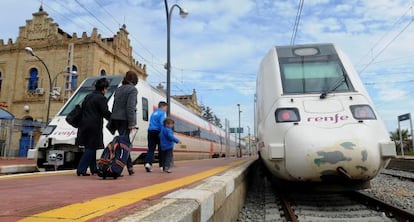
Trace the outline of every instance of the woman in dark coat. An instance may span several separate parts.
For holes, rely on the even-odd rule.
[[[103,118],[110,120],[111,113],[108,109],[107,100],[104,95],[109,87],[109,83],[106,78],[98,79],[95,85],[95,91],[90,94],[86,96],[82,104],[82,119],[80,125],[78,129],[77,138],[78,146],[86,148],[80,160],[79,164],[77,168],[77,175],[88,176],[91,174],[86,173],[87,168],[89,167],[92,174],[97,173],[96,160],[96,150],[104,148],[103,139]]]

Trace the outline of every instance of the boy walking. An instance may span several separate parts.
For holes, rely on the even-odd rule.
[[[159,164],[159,165],[162,170],[162,159],[160,145],[160,140],[159,135],[163,126],[163,121],[164,121],[166,117],[166,113],[168,106],[169,105],[165,102],[161,101],[158,105],[158,109],[154,111],[151,115],[150,120],[148,131],[148,151],[145,159],[145,163],[144,166],[147,172],[151,172],[152,170],[152,163],[154,159],[154,153],[157,146],[158,146]]]
[[[175,143],[181,143],[174,135],[172,128],[174,127],[174,122],[175,121],[170,118],[166,118],[164,121],[164,125],[160,133],[160,142],[163,158],[163,164],[162,164],[164,172],[171,173],[171,166],[173,155],[174,142]]]

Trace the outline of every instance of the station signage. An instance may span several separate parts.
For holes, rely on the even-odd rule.
[[[411,119],[410,114],[411,113],[408,113],[398,116],[398,120],[401,121],[407,120]]]
[[[243,133],[243,128],[230,128],[230,133]]]

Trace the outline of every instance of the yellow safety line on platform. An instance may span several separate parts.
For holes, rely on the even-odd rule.
[[[40,172],[32,173],[18,174],[6,175],[0,176],[0,181],[3,180],[21,179],[26,178],[44,177],[45,176],[59,175],[74,174],[75,172],[75,170],[66,170],[64,171],[52,171]]]
[[[86,221],[106,214],[122,207],[132,204],[149,197],[165,192],[185,186],[206,178],[227,170],[232,167],[246,162],[251,159],[246,157],[246,159],[233,162],[228,165],[215,168],[196,174],[182,178],[173,180],[166,182],[132,190],[112,195],[101,197],[84,202],[72,204],[64,207],[36,214],[21,220],[25,222],[36,221],[48,222],[49,221]]]

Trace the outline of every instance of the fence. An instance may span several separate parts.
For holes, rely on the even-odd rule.
[[[41,133],[42,129],[45,127],[45,123],[34,121],[30,118],[26,119],[16,119],[0,119],[0,156],[4,158],[10,157],[25,156],[25,152],[27,155],[27,149],[32,148]],[[26,144],[21,144],[24,142]]]

